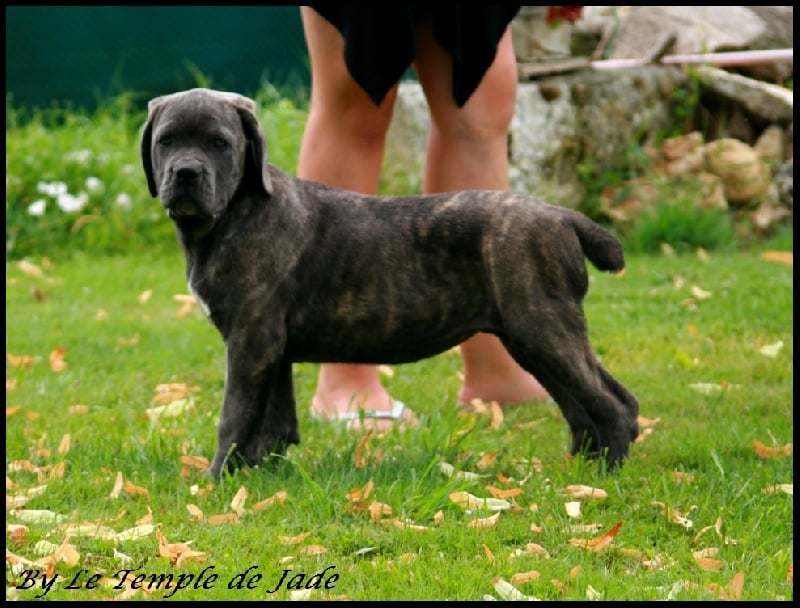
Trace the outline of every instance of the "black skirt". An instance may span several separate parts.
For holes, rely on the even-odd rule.
[[[344,57],[347,68],[354,79],[378,106],[389,91],[401,78],[417,54],[417,35],[416,26],[423,18],[432,17],[434,39],[451,55],[453,62],[452,89],[454,100],[459,107],[463,106],[477,87],[494,60],[498,43],[520,6],[504,5],[395,5],[376,2],[358,5],[326,4],[310,6],[335,26],[345,40]]]

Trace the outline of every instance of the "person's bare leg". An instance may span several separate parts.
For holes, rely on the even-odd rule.
[[[428,23],[420,35],[420,51],[414,66],[431,110],[431,124],[428,141],[423,188],[427,193],[469,189],[505,190],[510,189],[507,141],[509,127],[514,113],[517,82],[516,62],[509,29],[499,43],[496,58],[478,87],[463,107],[459,109],[452,96],[451,81],[451,57],[434,40]],[[464,379],[459,395],[459,402],[467,403],[477,398],[487,402],[493,400],[505,404],[550,397],[534,377],[521,368],[509,354],[496,336],[480,333],[462,343],[460,348],[464,367]]]
[[[343,59],[343,39],[340,33],[325,19],[308,7],[301,7],[301,14],[312,67],[312,83],[309,115],[300,150],[297,173],[300,177],[355,191],[371,194],[377,192],[387,132],[397,91],[396,86],[378,108],[349,74]],[[323,418],[332,418],[341,413],[363,409],[369,411],[390,411],[395,403],[381,383],[378,369],[375,365],[323,364],[320,368],[316,392],[312,401],[312,412]],[[370,420],[369,427],[383,429],[392,426],[391,420]]]

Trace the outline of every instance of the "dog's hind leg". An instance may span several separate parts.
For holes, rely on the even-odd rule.
[[[572,436],[571,453],[584,453],[590,456],[603,456],[610,467],[617,465],[627,456],[629,446],[638,434],[638,403],[635,397],[603,368],[591,349],[585,334],[571,335],[568,339],[551,325],[547,331],[524,342],[507,338],[503,340],[506,347],[519,364],[537,378],[557,403],[570,427]],[[546,338],[561,335],[561,341]]]

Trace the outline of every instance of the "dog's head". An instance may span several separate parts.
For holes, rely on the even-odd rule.
[[[255,103],[251,99],[237,94],[197,88],[152,99],[148,105],[148,115],[141,136],[141,157],[151,196],[159,197],[169,216],[186,236],[199,237],[208,233],[225,210],[245,179],[269,195],[272,189],[266,158],[266,140],[255,113]]]

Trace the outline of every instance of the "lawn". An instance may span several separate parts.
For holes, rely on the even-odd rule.
[[[567,456],[568,428],[553,403],[534,403],[503,409],[484,403],[465,411],[456,406],[461,360],[452,351],[418,363],[382,368],[387,388],[422,417],[421,426],[380,436],[351,432],[311,419],[307,408],[316,382],[316,365],[296,364],[295,378],[302,442],[281,459],[212,482],[203,471],[216,446],[215,427],[222,401],[224,362],[220,337],[188,297],[179,245],[115,255],[77,253],[57,260],[35,255],[6,262],[6,339],[7,597],[15,599],[233,599],[470,600],[534,597],[542,600],[789,599],[793,596],[793,316],[792,231],[788,228],[769,241],[724,251],[630,256],[622,277],[592,271],[586,310],[592,343],[606,367],[641,399],[642,433],[623,469],[607,475],[595,463]]]

